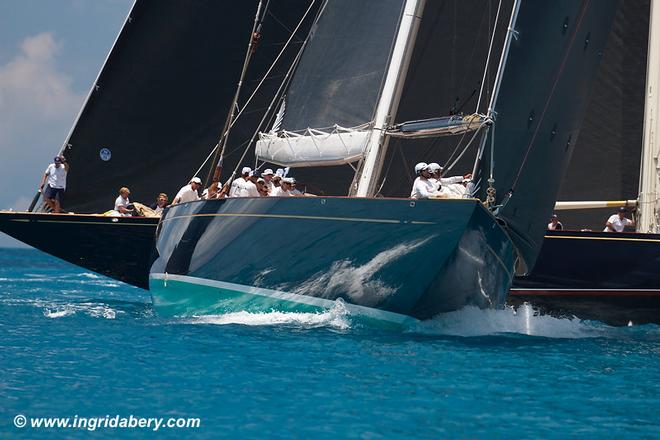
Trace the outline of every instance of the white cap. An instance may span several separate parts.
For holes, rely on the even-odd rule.
[[[444,168],[437,163],[429,163],[428,166],[429,171],[433,172],[438,171],[440,171]]]
[[[257,179],[257,182],[260,182],[265,183],[265,180],[264,179],[260,177],[260,178]]]
[[[272,169],[267,169],[260,175],[265,176],[270,175],[270,176],[274,175],[274,173]]]
[[[246,166],[242,168],[242,172],[241,175],[249,174],[253,171],[252,170],[251,168]]]
[[[291,184],[295,184],[295,179],[292,177],[287,177],[282,179],[282,182]]]
[[[201,184],[199,185],[203,184],[202,183],[201,179],[198,177],[193,177],[190,182],[191,183]]]
[[[421,162],[417,164],[416,164],[414,168],[416,174],[418,174],[423,170],[427,169],[428,167],[427,163]]]

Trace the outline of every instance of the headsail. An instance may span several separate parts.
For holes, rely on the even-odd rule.
[[[321,13],[286,94],[286,111],[283,116],[280,129],[275,133],[262,133],[255,148],[258,159],[285,166],[302,166],[335,165],[352,162],[361,158],[371,133],[371,126],[405,0],[365,0],[357,2],[349,0],[333,0],[326,3]]]
[[[547,219],[551,213],[563,174],[576,140],[595,74],[610,32],[610,27],[617,4],[616,0],[591,1],[562,0],[551,2],[522,2],[515,26],[517,37],[511,47],[504,73],[498,99],[495,105],[496,121],[487,143],[494,137],[495,204],[500,206],[497,215],[506,224],[527,268],[532,267],[542,243]],[[480,198],[485,199],[490,165],[489,154],[485,154],[477,178]]]

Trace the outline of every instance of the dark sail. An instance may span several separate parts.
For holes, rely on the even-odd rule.
[[[259,159],[282,166],[297,167],[338,166],[362,159],[372,132],[371,128],[403,11],[404,0],[367,0],[356,2],[345,0],[332,0],[325,3],[315,24],[280,109],[280,115],[270,132],[261,134],[256,146],[256,154]]]
[[[546,222],[552,210],[564,171],[578,137],[580,126],[595,74],[604,50],[617,4],[616,0],[592,1],[565,0],[552,2],[522,2],[515,28],[518,34],[511,47],[496,107],[497,117],[494,129],[490,131],[488,144],[492,135],[495,141],[494,159],[496,204],[502,205],[497,216],[506,224],[527,268],[532,266],[542,243]],[[490,167],[487,152],[478,178],[481,198],[485,197],[486,181]]]
[[[396,118],[396,122],[436,117],[462,113],[469,114],[478,111],[485,113],[492,93],[494,80],[507,26],[514,0],[503,0],[498,23],[495,22],[497,13],[497,2],[484,2],[480,0],[453,0],[449,1],[427,1],[421,23]],[[460,136],[442,137],[431,139],[390,139],[380,181],[384,182],[380,194],[384,196],[408,197],[415,176],[412,169],[417,162],[437,162],[444,166],[461,140],[464,147],[470,135],[464,137]],[[450,173],[462,174],[471,171],[476,151],[476,144],[456,166]],[[477,110],[477,104],[491,37],[494,31],[495,35],[490,63],[484,86],[482,100]]]
[[[400,0],[331,0],[325,5],[313,30],[306,48],[287,93],[286,106],[282,128],[293,131],[310,127],[315,128],[329,127],[336,124],[346,127],[352,127],[371,121],[379,94],[404,2]]]
[[[607,45],[575,148],[557,200],[623,200],[636,199],[638,191],[644,117],[644,106],[649,26],[650,0],[621,0],[619,4]],[[611,213],[612,209],[597,210],[563,211],[559,213],[565,228],[575,229],[588,228],[603,230],[605,220]]]
[[[131,199],[149,203],[160,192],[167,192],[171,198],[199,167],[218,140],[235,91],[257,6],[257,1],[236,2],[171,0],[145,1],[136,2],[67,142],[64,152],[71,165],[64,202],[65,209],[77,212],[101,212],[111,209],[119,187],[127,186],[132,190]],[[242,96],[243,101],[251,93],[300,19],[310,1],[293,0],[285,2],[271,2],[263,27],[263,37],[252,61]],[[242,145],[250,136],[297,50],[314,16],[312,12],[310,18],[259,93],[232,131],[224,168],[233,169],[242,151]],[[200,174],[204,177],[211,163]]]

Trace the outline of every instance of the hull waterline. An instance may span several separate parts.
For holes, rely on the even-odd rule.
[[[483,307],[503,307],[512,277],[513,249],[508,236],[477,200],[435,201],[431,200],[324,198],[303,198],[235,199],[194,202],[169,208],[160,225],[156,243],[157,257],[151,269],[150,288],[156,311],[165,316],[227,313],[238,311],[317,311],[329,308],[339,299],[359,314],[397,322],[408,318],[427,319],[439,313],[457,310],[467,305]]]

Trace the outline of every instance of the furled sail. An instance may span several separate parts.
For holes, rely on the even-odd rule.
[[[362,157],[372,131],[372,122],[404,4],[404,0],[330,0],[324,5],[286,93],[286,110],[280,120],[281,124],[276,132],[261,133],[256,145],[256,154],[259,159],[284,166],[305,166],[338,165],[353,162]]]
[[[494,173],[495,205],[499,206],[497,216],[507,227],[526,267],[532,268],[542,242],[547,221],[552,211],[561,180],[576,141],[593,81],[608,38],[617,2],[613,0],[593,1],[560,0],[551,2],[522,2],[515,25],[516,37],[513,41],[504,70],[498,99],[494,106],[496,119],[486,144],[494,147],[491,160],[487,149],[477,175],[478,194],[485,200],[489,190],[487,181],[493,164]]]
[[[64,209],[81,213],[102,212],[112,208],[118,188],[125,185],[131,189],[131,199],[148,203],[160,192],[167,192],[172,197],[202,163],[218,140],[235,92],[257,7],[257,1],[227,2],[212,0],[136,1],[62,151],[71,165],[64,202]],[[309,5],[311,0],[290,0],[286,2],[270,2],[258,47],[254,53],[242,93],[244,97],[251,94]],[[265,79],[260,90],[233,129],[225,156],[225,167],[235,167],[243,143],[248,140],[281,80],[278,74]],[[288,51],[281,58],[281,67],[291,63],[313,21],[313,12]]]
[[[489,123],[489,119],[486,115],[473,114],[467,116],[457,115],[405,122],[394,125],[387,130],[387,134],[392,137],[411,138],[418,138],[433,137],[462,134],[472,132],[477,130],[484,124]]]

